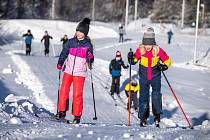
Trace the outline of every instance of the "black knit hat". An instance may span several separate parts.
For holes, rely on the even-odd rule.
[[[89,31],[89,29],[90,19],[88,18],[84,18],[77,26],[76,31],[79,31],[85,34],[86,37]]]
[[[154,29],[151,27],[147,28],[147,29],[144,33],[142,43],[144,45],[156,45],[155,36]]]

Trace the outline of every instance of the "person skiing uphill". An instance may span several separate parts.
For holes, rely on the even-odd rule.
[[[61,38],[61,42],[63,42],[63,47],[64,45],[68,40],[67,34],[66,36],[65,34],[63,38]]]
[[[45,56],[48,55],[49,55],[49,49],[50,43],[50,39],[53,39],[53,37],[48,34],[48,31],[45,31],[45,34],[41,40],[41,44],[44,39],[45,50],[44,51]]]
[[[120,24],[119,27],[119,43],[122,42],[123,44],[124,40],[124,37],[123,37],[125,33],[125,31],[122,24]]]
[[[32,35],[30,30],[28,30],[27,33],[22,35],[22,37],[25,37],[26,51],[26,56],[29,55],[30,55],[31,51],[32,38],[33,39],[34,39],[33,35]]]
[[[62,83],[60,89],[58,105],[58,112],[56,116],[60,119],[65,118],[66,114],[67,109],[68,111],[69,98],[69,94],[70,88],[73,82],[73,93],[72,110],[72,114],[74,117],[73,123],[80,123],[81,115],[82,117],[83,105],[83,90],[85,79],[87,75],[87,66],[92,69],[92,64],[94,60],[93,53],[93,46],[92,46],[90,38],[88,36],[90,20],[89,18],[85,18],[77,25],[75,36],[67,41],[67,43],[65,43],[61,53],[57,64],[57,68],[58,70],[62,70],[62,66],[63,66],[65,61],[66,61],[64,73]]]
[[[168,44],[171,44],[171,41],[173,34],[172,30],[170,30],[167,32],[168,38]]]
[[[130,103],[130,107],[132,104],[133,103],[134,108],[137,112],[138,107],[137,102],[137,93],[140,89],[140,87],[136,80],[133,80],[125,86],[125,92],[127,97],[129,97],[129,86],[130,88],[130,95],[131,93],[130,100],[131,98]],[[129,103],[127,103],[127,109],[129,109]]]
[[[119,92],[120,80],[121,72],[121,68],[122,66],[125,70],[126,69],[130,66],[127,65],[126,67],[123,60],[122,61],[121,52],[119,51],[116,52],[116,57],[112,60],[111,61],[109,65],[109,71],[112,76],[112,81],[111,88],[110,93],[111,91],[111,95],[114,95],[115,91],[119,96],[120,90]]]
[[[149,102],[150,96],[149,94],[150,86],[152,87],[152,91],[151,95],[152,99],[152,110],[154,117],[154,121],[156,126],[159,126],[160,119],[160,115],[162,112],[162,104],[161,83],[161,71],[164,71],[168,69],[168,68],[171,64],[171,60],[164,50],[157,45],[155,40],[155,36],[154,29],[152,28],[147,28],[147,29],[144,33],[142,43],[136,50],[133,56],[131,55],[134,53],[130,52],[128,53],[129,58],[128,58],[133,66],[139,59],[139,73],[140,93],[141,93],[139,97],[139,110],[140,126],[145,126],[150,113],[149,110]],[[161,60],[163,64],[159,64]]]

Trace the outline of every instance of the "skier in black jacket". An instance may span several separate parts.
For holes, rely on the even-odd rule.
[[[111,91],[111,95],[115,95],[114,94],[115,91],[119,96],[120,90],[119,92],[120,80],[121,72],[121,68],[122,66],[125,70],[126,69],[130,66],[127,65],[126,67],[123,60],[122,61],[121,53],[122,52],[118,51],[117,50],[115,59],[111,60],[109,67],[109,71],[112,76],[112,82],[111,89],[110,93]]]
[[[45,50],[44,52],[46,57],[47,53],[49,56],[49,51],[50,39],[53,39],[53,37],[48,34],[48,31],[45,31],[45,34],[41,40],[41,43],[44,39]]]
[[[65,34],[63,38],[61,38],[61,42],[63,42],[63,47],[64,45],[68,40],[67,34],[66,36]]]

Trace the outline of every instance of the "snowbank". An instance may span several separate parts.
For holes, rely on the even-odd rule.
[[[36,121],[36,120],[38,116],[40,117],[42,116],[47,117],[48,117],[53,114],[51,113],[45,109],[41,108],[39,108],[34,104],[30,101],[29,102],[28,97],[20,96],[16,96],[12,94],[10,94],[5,98],[5,102],[1,103],[0,106],[0,122],[2,123],[19,124],[23,124],[23,122],[31,122]]]

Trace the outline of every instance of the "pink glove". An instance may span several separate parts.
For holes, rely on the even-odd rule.
[[[88,53],[87,59],[88,58],[90,61],[93,57],[92,53]]]
[[[58,64],[57,63],[57,68],[58,70],[62,70],[62,66]]]

